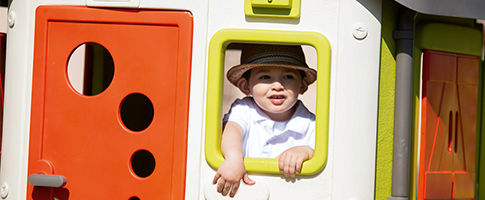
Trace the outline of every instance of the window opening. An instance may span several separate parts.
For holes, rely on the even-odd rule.
[[[73,89],[77,92],[84,95],[91,96],[99,94],[108,88],[114,76],[114,64],[113,59],[109,51],[105,47],[98,43],[88,42],[89,43],[84,43],[75,48],[68,59],[67,67],[68,79]]]

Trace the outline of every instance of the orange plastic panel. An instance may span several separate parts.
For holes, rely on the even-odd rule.
[[[36,19],[31,126],[28,175],[41,173],[66,176],[67,184],[62,188],[56,189],[28,186],[28,199],[128,199],[135,197],[142,199],[184,199],[190,73],[192,36],[192,15],[188,12],[180,11],[132,10],[60,6],[42,6],[37,9]],[[88,42],[95,42],[104,46],[110,53],[114,61],[114,74],[112,82],[106,90],[96,96],[85,96],[74,91],[68,80],[66,66],[71,52],[79,45]],[[135,133],[124,127],[120,117],[119,108],[123,99],[131,93],[141,93],[148,97],[153,105],[154,111],[153,122],[144,130]],[[155,168],[152,174],[144,178],[136,176],[131,167],[131,157],[137,150],[146,150],[153,154],[155,161]]]
[[[432,199],[436,200],[443,199],[451,199],[452,183],[452,177],[451,173],[438,173],[428,172],[430,173],[426,173],[427,180],[426,185],[425,184],[426,190],[425,199]]]
[[[423,88],[421,134],[421,138],[418,193],[418,199],[474,199],[475,165],[478,88],[479,57],[425,50],[423,57]]]

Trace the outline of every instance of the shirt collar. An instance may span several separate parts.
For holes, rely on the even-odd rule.
[[[295,105],[296,107],[297,105],[295,112],[288,122],[285,129],[282,133],[284,133],[288,131],[291,131],[300,134],[306,134],[307,131],[309,126],[307,125],[312,121],[308,118],[312,117],[308,114],[310,113],[300,100],[299,99]],[[275,121],[270,119],[256,104],[253,99],[255,109],[257,113],[254,120],[258,123],[262,124],[264,126],[272,129],[275,123]]]
[[[308,115],[309,111],[307,109],[300,100],[298,100],[297,105],[295,112],[292,117],[289,121],[287,125],[286,129],[289,130],[293,131],[299,134],[305,134],[307,131],[309,126],[308,124],[310,123],[310,119],[308,118],[312,117]]]

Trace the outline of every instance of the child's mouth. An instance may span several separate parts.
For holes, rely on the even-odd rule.
[[[284,102],[285,98],[285,96],[283,95],[273,95],[269,97],[270,100],[273,104],[278,105],[282,104]]]

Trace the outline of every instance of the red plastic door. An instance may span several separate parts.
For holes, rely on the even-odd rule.
[[[123,199],[127,200],[146,199],[183,199],[184,195],[189,94],[192,30],[192,17],[190,13],[181,11],[129,10],[57,6],[42,6],[37,9],[34,61],[31,127],[28,176],[38,174],[64,176],[68,182],[60,188],[41,187],[28,185],[28,199]],[[70,55],[77,46],[88,42],[100,44],[108,50],[114,62],[114,72],[112,80],[107,89],[97,95],[89,96],[81,94],[75,91],[69,81],[66,67]],[[150,124],[142,130],[130,130],[122,119],[124,115],[136,114],[136,108],[127,114],[122,112],[130,96],[137,96],[152,106],[153,112]]]
[[[476,135],[477,110],[479,74],[479,57],[425,50],[423,57],[423,90],[420,144],[420,153],[418,195],[418,199],[474,199],[475,169]]]

